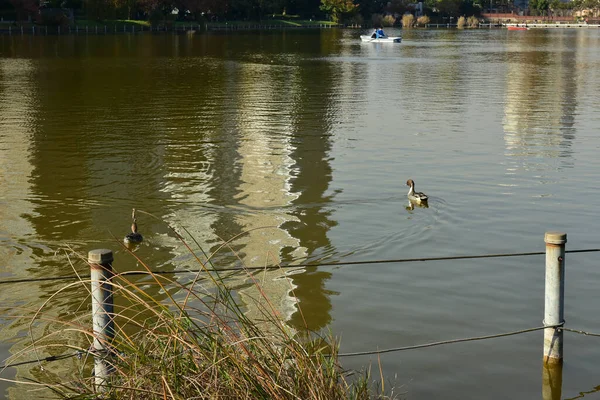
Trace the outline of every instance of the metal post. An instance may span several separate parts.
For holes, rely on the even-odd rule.
[[[556,326],[564,323],[564,289],[565,267],[565,244],[567,241],[567,237],[566,233],[558,232],[545,232],[546,254],[545,291],[545,303],[544,326]],[[562,363],[563,355],[563,331],[554,327],[544,328],[544,346],[543,359],[544,363],[553,364],[558,364]]]
[[[88,262],[91,268],[91,286],[93,329],[94,339],[93,343],[94,353],[94,373],[96,390],[100,392],[107,390],[106,383],[112,370],[108,356],[110,353],[110,343],[114,337],[113,304],[113,294],[112,285],[110,281],[113,276],[112,268],[113,256],[112,251],[105,249],[92,250],[88,254]]]
[[[547,363],[543,365],[542,372],[542,400],[561,400],[562,386],[562,372],[563,364],[549,364]]]

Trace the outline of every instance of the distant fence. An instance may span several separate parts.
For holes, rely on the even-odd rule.
[[[83,34],[94,34],[98,35],[107,34],[116,34],[121,33],[134,34],[144,32],[165,32],[180,33],[202,31],[205,27],[197,24],[195,25],[191,24],[189,25],[168,26],[166,25],[153,26],[135,25],[120,25],[107,26],[109,25],[100,26],[96,25],[92,26],[78,26],[72,27],[50,26],[39,26],[35,25],[29,26],[15,26],[9,25],[6,27],[0,27],[0,33],[10,35],[44,35]]]
[[[18,26],[8,25],[4,27],[0,26],[0,34],[17,35],[51,35],[74,34],[108,34],[129,33],[152,32],[192,33],[200,31],[207,31],[272,30],[307,29],[326,29],[343,27],[342,25],[324,24],[305,25],[273,24],[228,24],[195,24],[170,26],[166,25],[152,26],[137,25],[87,26],[64,27],[56,26],[39,26],[35,25],[27,26],[22,25]]]
[[[551,22],[568,22],[573,23],[575,20],[573,16],[542,16],[522,15],[510,13],[481,13],[481,17],[487,21],[491,20],[494,21],[505,21],[509,20],[514,21],[528,21]]]
[[[225,31],[248,30],[276,30],[299,29],[323,29],[344,27],[342,25],[328,24],[301,25],[283,24],[273,25],[275,24],[206,24],[206,31]]]

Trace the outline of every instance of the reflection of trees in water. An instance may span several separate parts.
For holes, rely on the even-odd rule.
[[[30,157],[31,142],[35,124],[36,88],[34,84],[35,66],[30,59],[0,59],[0,131],[2,129],[0,151],[0,186],[2,193],[0,204],[0,266],[2,272],[8,273],[9,267],[19,273],[17,265],[22,265],[21,259],[27,264],[32,251],[27,246],[19,244],[19,239],[25,237],[34,237],[35,229],[28,219],[33,213],[31,178],[34,170]]]
[[[151,212],[199,234],[200,243],[212,246],[245,230],[264,225],[275,225],[273,229],[242,238],[233,244],[233,250],[243,256],[247,265],[264,265],[266,253],[271,252],[269,265],[282,261],[301,262],[331,247],[327,234],[333,224],[326,194],[331,180],[329,125],[331,82],[335,81],[335,72],[326,64],[295,65],[294,53],[287,52],[283,65],[262,63],[206,60],[194,65],[194,73],[175,62],[166,66],[170,79],[164,79],[165,70],[153,64],[125,59],[121,65],[105,54],[82,68],[68,67],[61,59],[50,62],[51,67],[35,73],[36,91],[44,94],[37,97],[27,155],[31,170],[28,182],[34,195],[26,221],[40,241],[56,243],[77,241],[88,250],[89,241],[103,240],[97,247],[115,248],[111,233],[119,239],[129,230],[131,207]],[[331,320],[329,294],[324,287],[330,273],[314,269],[293,276],[293,283],[311,328],[322,328]],[[195,267],[177,255],[173,257],[173,241],[162,242],[155,233],[157,225],[142,216],[138,221],[146,240],[138,254],[163,270],[178,266]],[[68,272],[64,261],[49,259],[44,250],[40,250],[27,261],[33,276]],[[336,45],[330,37],[315,41],[303,41],[297,53],[319,56],[330,51],[320,47]],[[57,312],[65,315],[78,309],[80,299],[85,297],[85,288],[73,288],[75,293],[57,304]],[[116,254],[118,270],[140,269],[128,257]],[[53,284],[34,289],[36,300],[54,290]],[[185,87],[194,93],[191,102],[188,92],[175,92],[172,87]],[[281,38],[270,37],[266,45],[281,46]],[[166,294],[150,288],[149,293],[159,299]],[[230,253],[224,260],[239,265],[236,257]],[[340,31],[332,30],[324,35],[338,35]],[[209,116],[206,110],[218,110]],[[144,88],[142,92],[127,89]]]
[[[326,234],[334,223],[325,207],[329,200],[326,195],[331,179],[331,168],[328,157],[331,146],[328,137],[330,105],[329,92],[335,74],[324,64],[297,67],[293,54],[286,56],[284,65],[273,64],[273,56],[281,53],[279,38],[270,37],[261,53],[252,55],[251,59],[238,63],[227,72],[228,119],[223,121],[219,150],[215,158],[216,176],[224,178],[228,183],[214,181],[211,192],[217,204],[230,204],[230,208],[220,213],[212,227],[219,237],[228,238],[247,230],[267,226],[272,228],[253,231],[235,241],[233,249],[238,255],[225,255],[219,263],[239,265],[240,261],[249,266],[273,265],[281,262],[292,263],[304,262],[320,250],[332,247]],[[289,281],[279,279],[281,270],[258,275],[258,279],[265,282],[267,293],[289,298],[287,292],[293,284],[295,295],[300,302],[310,327],[316,329],[323,327],[330,321],[329,311],[331,307],[324,285],[331,273],[311,269],[289,277]],[[298,52],[321,54],[321,43],[302,41]],[[292,318],[292,324],[299,328],[305,326],[297,312]],[[243,295],[255,297],[254,288],[244,286]],[[288,313],[290,304],[285,305],[277,297],[274,301]],[[328,45],[335,41],[325,40]]]
[[[332,170],[329,158],[331,143],[329,139],[329,126],[328,113],[332,107],[328,95],[330,88],[326,83],[334,82],[334,71],[328,65],[318,65],[303,68],[301,74],[301,85],[304,89],[294,112],[294,132],[293,141],[295,149],[292,156],[296,173],[291,182],[291,190],[299,196],[294,202],[296,206],[294,214],[301,224],[289,224],[290,234],[299,240],[301,246],[306,249],[306,255],[309,259],[320,251],[329,250],[332,245],[327,235],[332,226],[336,224],[331,217],[331,210],[326,208],[332,197],[326,195],[332,178]],[[294,283],[297,287],[294,292],[299,301],[309,328],[318,329],[327,325],[331,319],[330,311],[331,307],[330,294],[325,288],[325,283],[331,276],[331,272],[309,267],[304,273],[292,276]],[[292,319],[292,323],[298,327],[305,326],[301,316],[297,312]]]
[[[510,44],[514,58],[509,60],[508,69],[504,122],[506,153],[508,157],[518,157],[511,163],[527,169],[546,169],[551,168],[549,159],[560,159],[560,167],[571,167],[572,144],[575,134],[575,114],[577,106],[578,76],[578,65],[576,59],[577,45],[574,41],[576,37],[568,34],[558,35],[551,35],[547,32],[536,32],[531,36],[522,36],[520,41],[515,41]]]

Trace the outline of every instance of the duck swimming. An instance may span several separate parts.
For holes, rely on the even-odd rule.
[[[135,214],[135,207],[132,212],[132,223],[131,228],[132,232],[126,235],[123,241],[127,244],[137,244],[142,242],[143,238],[141,234],[137,232],[137,226]]]
[[[407,195],[407,196],[409,200],[418,204],[422,203],[426,203],[428,200],[428,196],[421,192],[415,192],[414,188],[415,184],[413,180],[409,179],[406,183],[407,186],[410,186],[410,189]]]

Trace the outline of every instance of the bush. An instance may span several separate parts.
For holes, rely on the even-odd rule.
[[[98,399],[142,399],[146,400],[203,398],[208,399],[329,399],[333,400],[387,398],[376,389],[371,391],[368,371],[352,376],[341,368],[338,359],[339,344],[334,338],[309,332],[297,333],[289,327],[266,294],[255,271],[244,270],[242,266],[239,271],[256,290],[256,295],[243,298],[245,306],[252,305],[256,315],[252,318],[243,310],[239,299],[208,257],[201,260],[199,254],[206,254],[201,249],[196,250],[174,230],[175,234],[197,262],[200,271],[191,282],[183,284],[173,277],[157,274],[134,253],[130,253],[145,270],[146,277],[141,281],[125,273],[116,273],[111,280],[115,301],[114,307],[115,337],[110,343],[102,342],[113,350],[107,356],[113,371],[103,387],[102,397],[98,397],[91,369],[93,363],[91,354],[79,360],[69,376],[56,376],[59,381],[46,384],[59,398]],[[82,293],[89,292],[90,279],[66,285],[48,299],[34,315],[32,325],[46,319],[52,327],[43,337],[33,338],[31,347],[20,353],[18,357],[31,358],[39,353],[56,354],[61,348],[75,350],[87,354],[94,337],[88,311],[74,312],[68,316],[53,317],[51,306],[62,301],[61,296],[72,296],[74,287],[82,284]],[[156,293],[166,294],[163,301],[156,299]],[[87,302],[80,310],[89,309],[89,296]]]
[[[386,15],[383,19],[382,22],[382,26],[389,27],[395,26],[394,25],[396,20],[394,16],[390,15]]]
[[[463,15],[458,19],[457,23],[457,27],[460,28],[464,28],[464,27],[466,24],[466,20]]]
[[[479,26],[479,20],[478,18],[474,16],[470,16],[469,18],[468,16],[467,22],[468,26],[474,28]]]
[[[427,16],[421,16],[417,18],[417,25],[420,26],[425,26],[430,23],[430,18]]]
[[[402,18],[402,27],[405,28],[412,28],[414,24],[414,16],[411,14],[404,14]]]
[[[357,14],[354,15],[346,21],[346,24],[351,25],[363,26],[364,22],[364,19],[362,15],[357,13]]]
[[[374,27],[377,27],[382,26],[383,22],[383,16],[380,14],[372,14],[371,19]]]
[[[67,27],[71,22],[68,15],[66,11],[59,8],[44,8],[40,9],[37,21],[40,25],[53,26]]]

